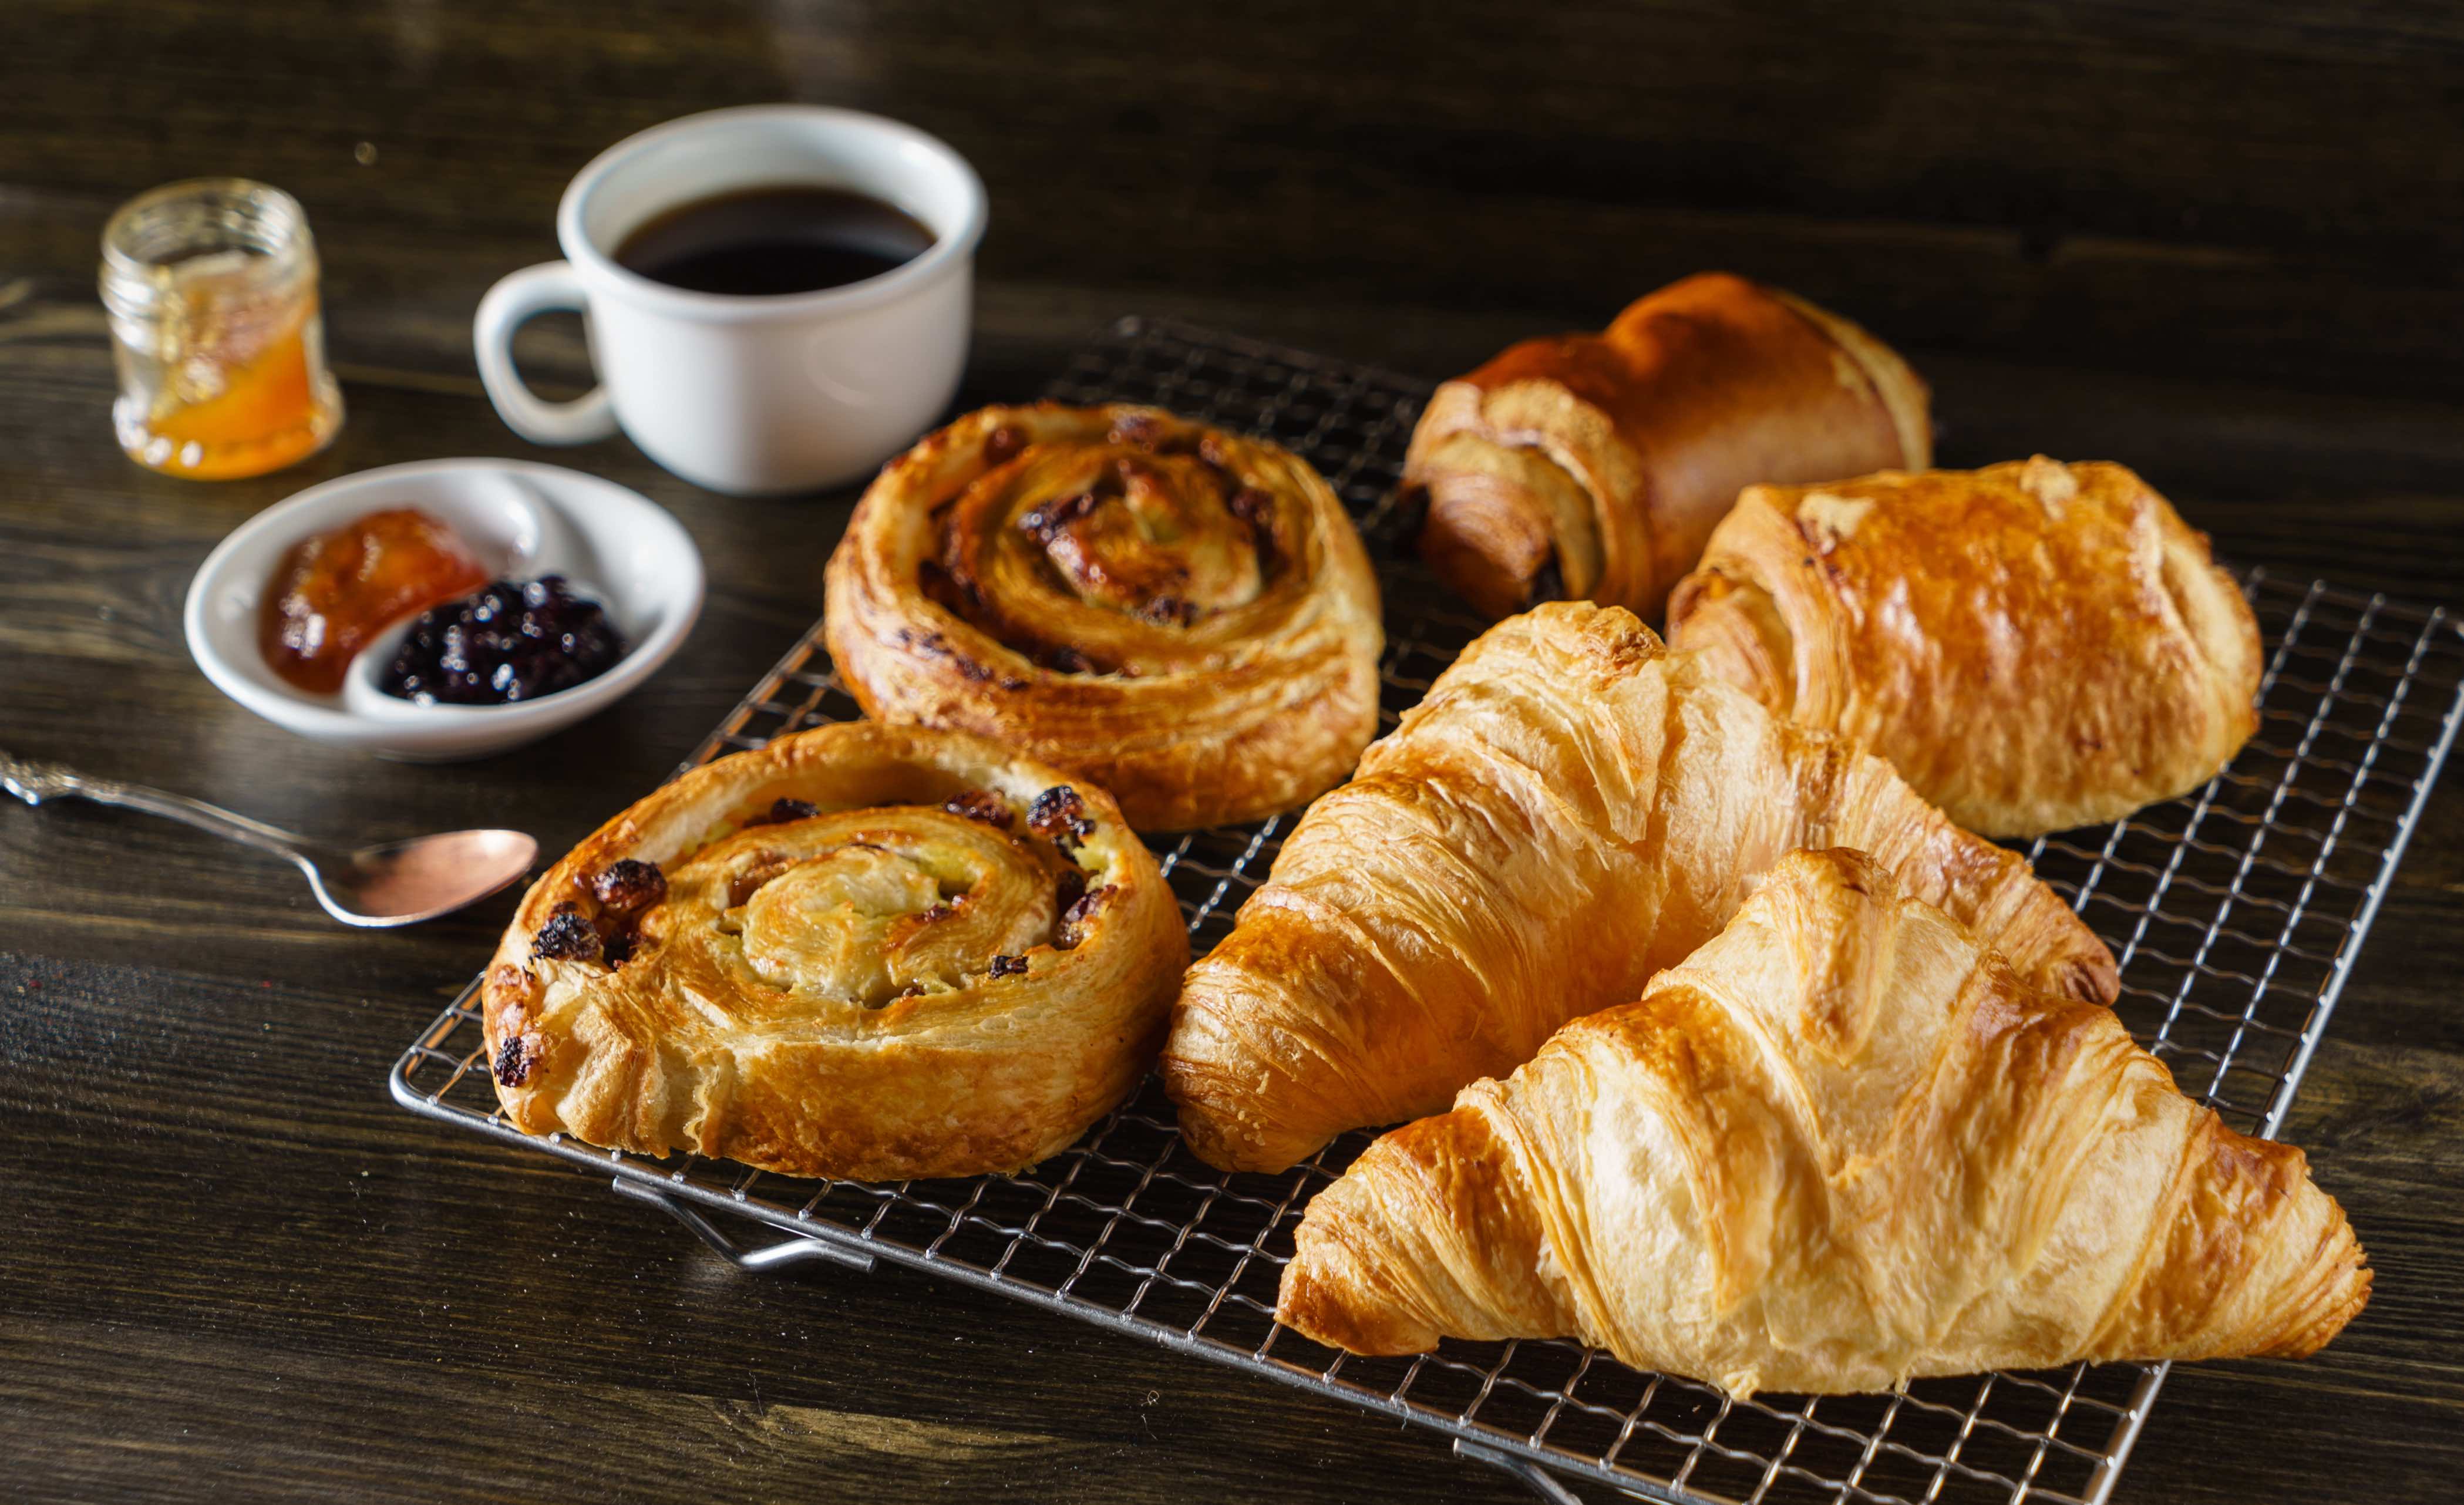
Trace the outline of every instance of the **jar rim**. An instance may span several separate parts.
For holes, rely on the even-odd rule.
[[[268,184],[239,177],[207,177],[176,181],[145,191],[119,206],[103,228],[99,240],[105,276],[150,281],[165,268],[200,254],[226,249],[252,252],[245,280],[261,281],[286,277],[315,260],[314,239],[303,209],[292,195]]]

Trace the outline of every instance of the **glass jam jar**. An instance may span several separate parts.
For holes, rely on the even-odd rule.
[[[113,336],[121,390],[112,409],[120,445],[137,462],[165,474],[212,479],[256,476],[293,463],[320,449],[340,428],[343,412],[339,387],[325,365],[318,291],[319,262],[306,216],[292,196],[263,184],[230,178],[189,180],[156,188],[122,205],[103,230],[100,292]]]

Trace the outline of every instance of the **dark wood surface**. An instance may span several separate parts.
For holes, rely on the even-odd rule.
[[[564,178],[623,133],[693,108],[784,97],[881,108],[942,133],[982,167],[995,200],[966,403],[1032,394],[1077,338],[1120,312],[1166,312],[1441,377],[1524,333],[1601,319],[1635,293],[1706,264],[1768,276],[1859,317],[1910,350],[1937,388],[1949,464],[2045,452],[2136,464],[2235,559],[2450,603],[2463,602],[2464,19],[2432,4],[1941,5],[1549,8],[1526,4],[1120,6],[490,4],[16,0],[0,12],[0,746],[194,792],[300,829],[353,837],[511,822],[558,850],[660,778],[820,609],[822,567],[850,498],[732,501],[665,477],[622,439],[548,456],[645,490],[695,534],[715,583],[705,620],[678,657],[620,708],[519,755],[448,768],[387,764],[300,742],[221,699],[193,670],[177,629],[187,575],[224,531],[300,485],[376,464],[453,454],[539,456],[493,418],[471,373],[467,318],[489,280],[555,253],[548,224]],[[163,823],[86,807],[0,812],[0,1492],[27,1499],[984,1498],[1316,1500],[1524,1497],[1419,1432],[919,1275],[742,1277],[595,1180],[410,1118],[384,1097],[385,1066],[486,953],[511,900],[406,933],[356,935],[327,923],[288,870]],[[2287,1128],[2357,1223],[2379,1273],[2372,1307],[2318,1360],[2178,1370],[2116,1498],[2448,1500],[2464,1463],[2464,786],[2436,793]],[[153,182],[207,171],[254,174],[299,193],[325,248],[331,342],[352,409],[339,444],[291,474],[214,487],[157,478],[123,462],[109,439],[110,363],[91,292],[96,232],[113,204]],[[583,379],[576,329],[546,321],[523,343],[543,381]]]

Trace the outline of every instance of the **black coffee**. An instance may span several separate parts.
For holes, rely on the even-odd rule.
[[[747,296],[796,294],[849,284],[896,269],[932,247],[933,232],[896,207],[855,191],[821,187],[781,186],[737,190],[689,202],[654,216],[627,235],[614,256],[627,269],[668,285],[697,292]]]

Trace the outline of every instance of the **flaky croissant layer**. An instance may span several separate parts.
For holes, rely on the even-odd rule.
[[[1391,734],[1369,748],[1353,780],[1309,809],[1223,941],[1188,973],[1175,1014],[1163,1070],[1192,1149],[1211,1163],[1237,1169],[1279,1170],[1343,1132],[1439,1112],[1466,1082],[1512,1070],[1570,1018],[1637,997],[1649,978],[1716,933],[1772,861],[1807,843],[1854,842],[1876,852],[1903,883],[1991,936],[2030,977],[2067,996],[2108,1001],[2117,982],[2110,953],[2018,857],[1951,826],[1877,760],[1826,736],[1789,726],[1661,641],[1624,609],[1561,603],[1506,621],[1474,641]]]
[[[2300,1150],[2241,1136],[2187,1097],[2108,1010],[2035,990],[1940,909],[1900,894],[1888,872],[1857,852],[1831,851],[1787,856],[1724,932],[1632,1003],[1572,1023],[1513,1075],[1465,1088],[1451,1111],[1386,1135],[1309,1204],[1283,1279],[1279,1317],[1308,1336],[1360,1353],[1415,1353],[1442,1338],[1576,1337],[1635,1366],[1702,1378],[1738,1394],[1881,1390],[1913,1377],[2100,1361],[2308,1355],[2365,1305],[2371,1275],[2342,1208],[2310,1181]]]

